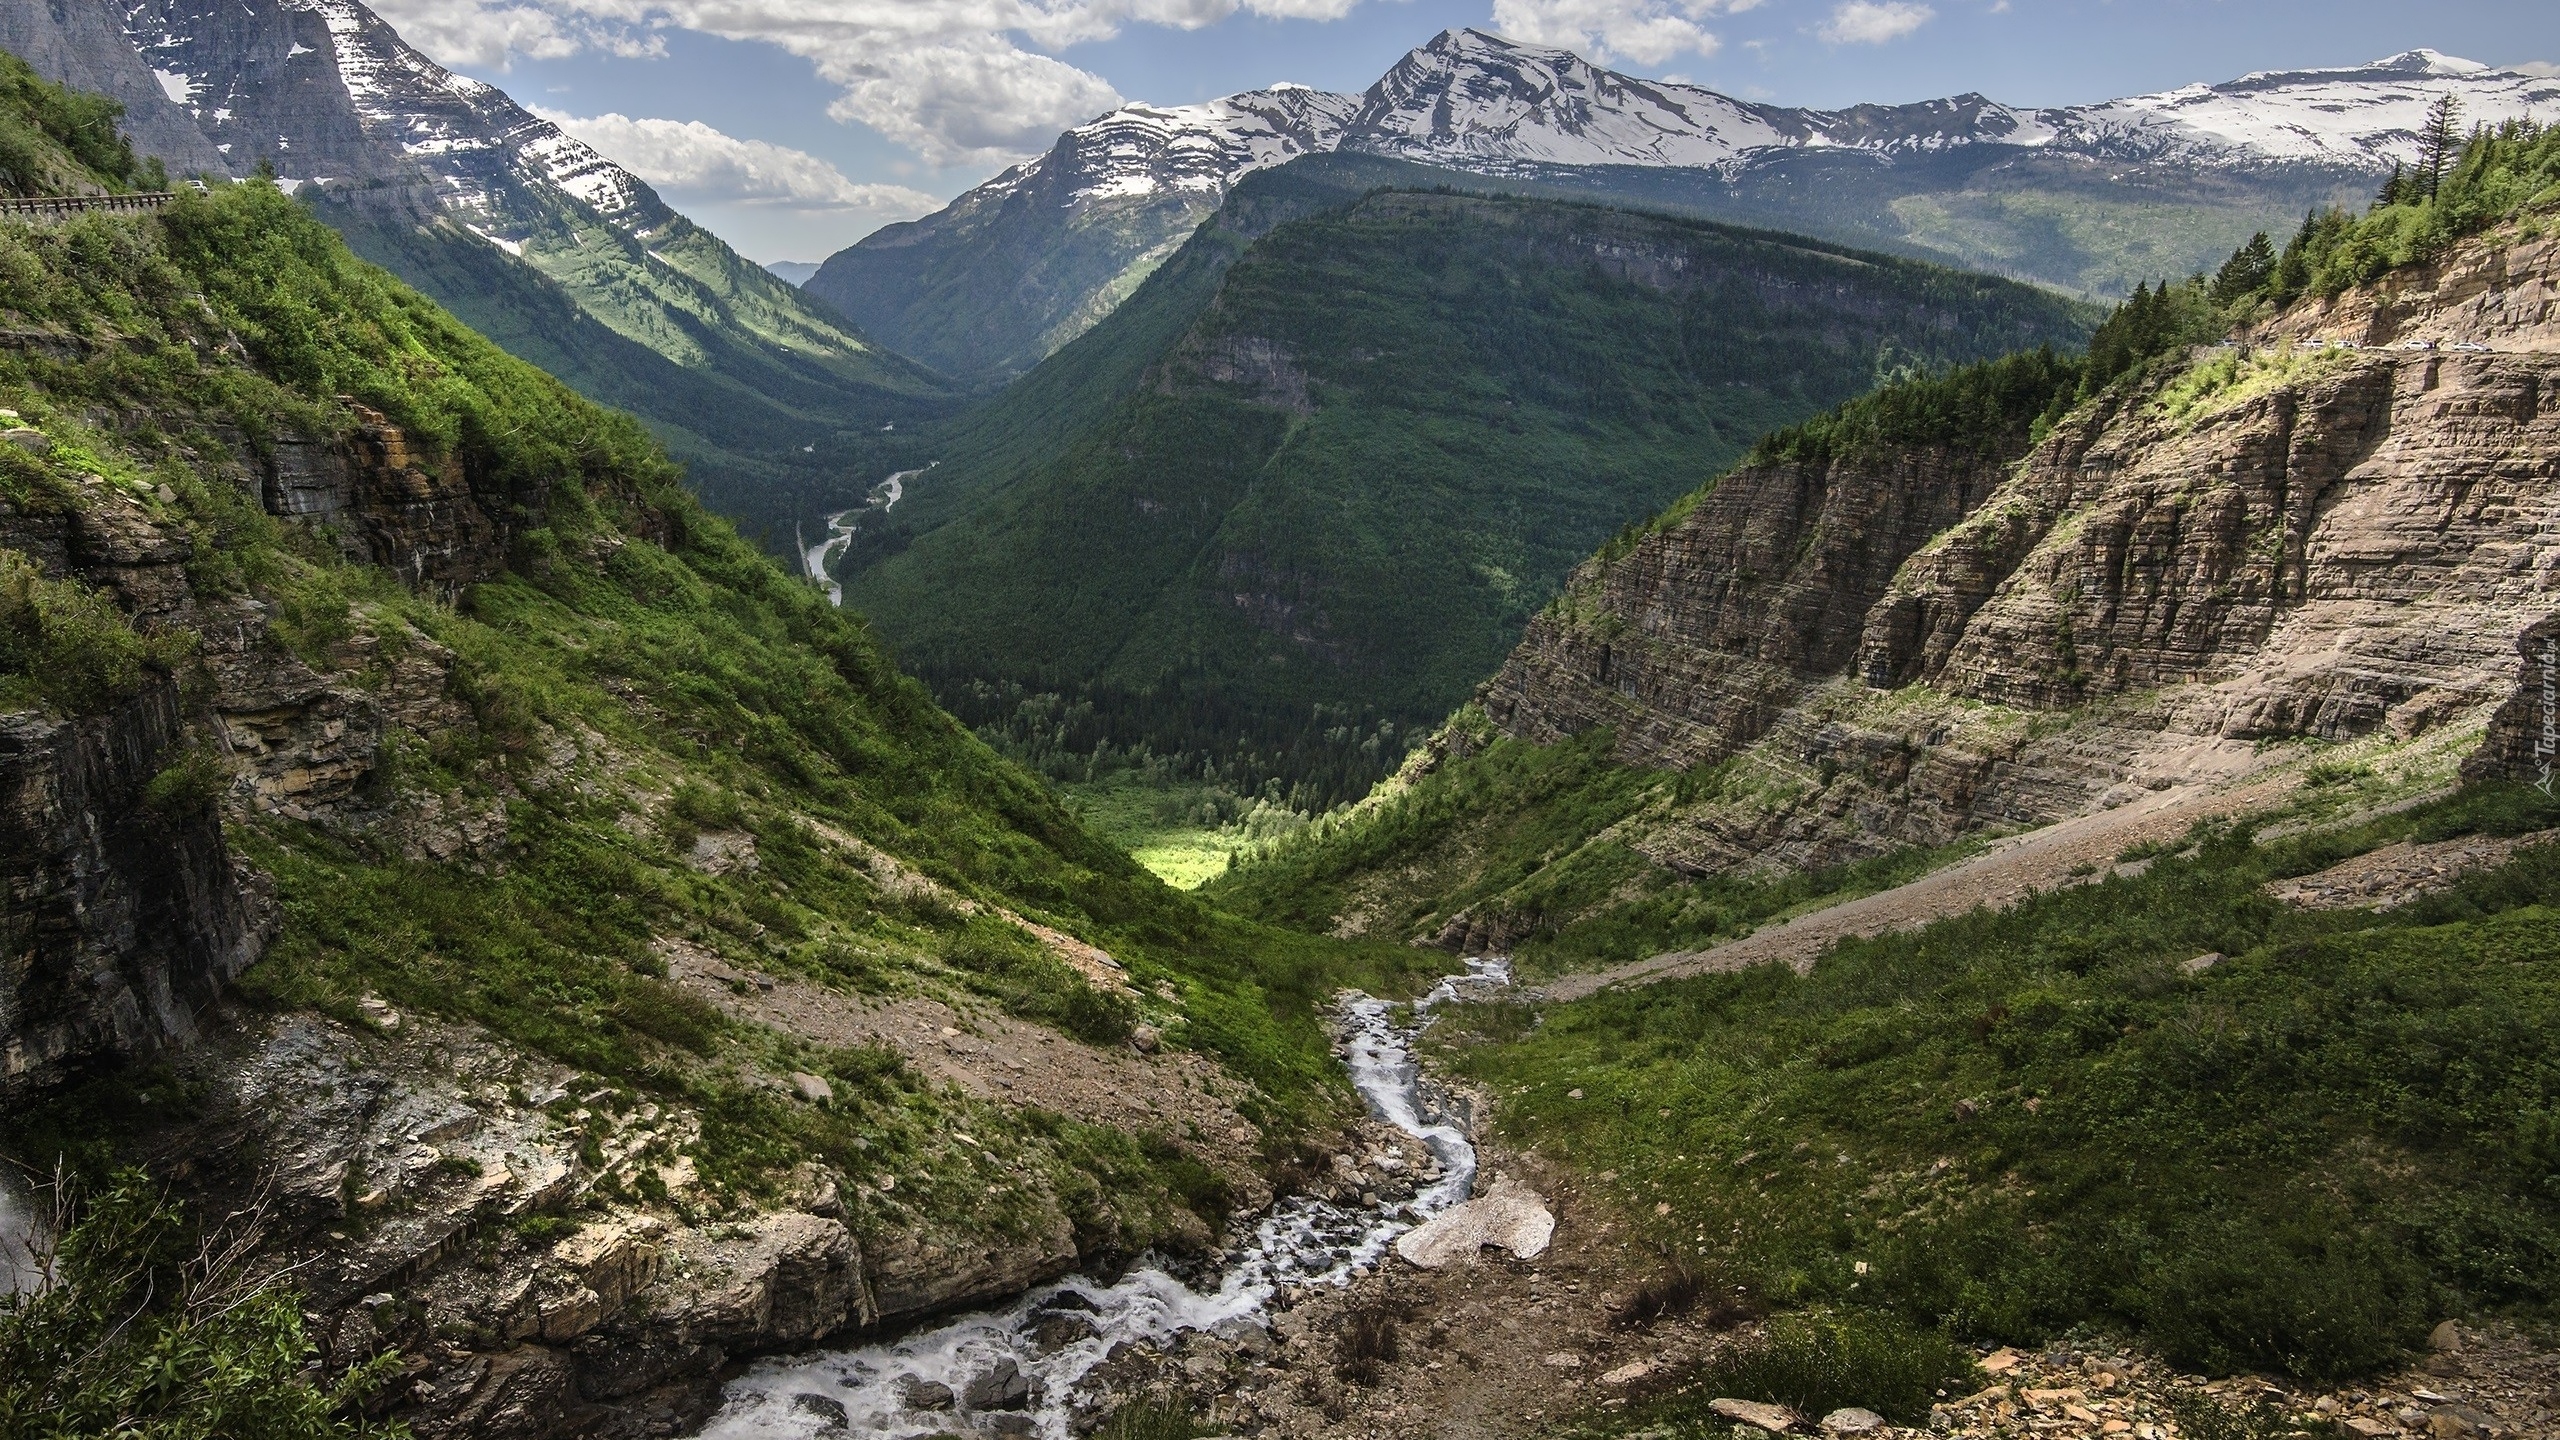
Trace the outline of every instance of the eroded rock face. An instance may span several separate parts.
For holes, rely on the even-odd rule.
[[[2511,780],[2537,785],[2549,793],[2560,783],[2554,776],[2560,773],[2560,614],[2535,623],[2517,638],[2520,671],[2514,693],[2493,714],[2481,747],[2463,768],[2466,780]]]
[[[1551,742],[1602,724],[1615,726],[1623,759],[1683,767],[1719,757],[1763,734],[1811,681],[1838,671],[1856,655],[1865,616],[1908,556],[1981,503],[2004,474],[1999,458],[1928,452],[1883,462],[1776,463],[1745,468],[1725,478],[1676,524],[1614,561],[1590,561],[1573,577],[1563,601],[1536,619],[1501,671],[1482,691],[1482,704],[1498,723],[1522,738]]]
[[[216,756],[246,803],[351,831],[385,832],[402,849],[443,859],[483,852],[503,841],[503,811],[445,814],[444,796],[383,803],[358,794],[392,726],[425,733],[473,723],[448,690],[452,657],[423,636],[362,628],[333,647],[325,674],[284,647],[256,603],[194,590],[195,537],[148,503],[151,495],[90,475],[73,499],[0,506],[0,546],[21,553],[48,576],[99,587],[146,633],[183,626],[201,635],[199,687],[154,673],[137,694],[98,713],[64,720],[33,712],[0,717],[0,865],[14,880],[0,907],[0,1088],[48,1082],[74,1064],[144,1055],[194,1037],[197,1015],[262,951],[275,923],[262,880],[227,851],[215,798],[152,783],[196,751]],[[281,516],[324,526],[354,558],[391,567],[424,589],[448,588],[497,574],[505,564],[505,533],[456,460],[425,455],[380,415],[357,406],[355,431],[336,440],[281,439],[269,477],[216,453],[203,456],[206,482],[249,488]]]
[[[163,676],[105,713],[67,722],[32,713],[0,716],[0,868],[11,880],[0,905],[0,1097],[53,1080],[82,1063],[140,1057],[194,1038],[197,1014],[261,951],[275,921],[263,887],[226,851],[217,811],[200,797],[151,797],[151,780],[179,759],[187,743],[177,685]]]
[[[2560,599],[2560,428],[2555,245],[2479,242],[2360,298],[2290,315],[2240,354],[2258,378],[2187,408],[2163,404],[2163,383],[2087,405],[2013,465],[1904,456],[1883,464],[1751,468],[1730,476],[1692,512],[1619,556],[1587,565],[1478,699],[1502,731],[1544,742],[1612,725],[1621,758],[1681,770],[1753,756],[1749,803],[1704,802],[1649,817],[1620,837],[1669,869],[1692,874],[1766,863],[1827,864],[1911,843],[1941,843],[1985,824],[2039,824],[2146,789],[2219,776],[2248,745],[2297,736],[2420,735],[2506,699],[2475,772],[2532,778],[2540,689],[2519,687],[2520,637],[2544,634]],[[2304,325],[2319,333],[2479,338],[2489,351],[2296,349]],[[1499,946],[1503,915],[1449,918],[1444,943]]]
[[[424,451],[380,412],[347,401],[359,424],[351,434],[331,441],[291,436],[275,444],[264,478],[264,503],[271,513],[328,528],[350,560],[383,566],[417,589],[442,594],[497,576],[505,567],[507,496],[491,493],[488,481],[475,484],[457,455]]]
[[[2356,736],[2386,723],[2411,734],[2503,692],[2517,634],[2550,604],[2554,560],[2538,533],[2560,495],[2560,420],[2544,402],[2560,379],[2560,356],[2377,353],[2184,424],[2141,402],[2130,406],[2085,449],[2048,443],[1964,525],[1914,558],[1870,621],[1858,665],[1862,676],[1921,681],[1973,699],[2049,711],[2129,692],[2198,685],[2171,705],[2170,729],[2240,739]],[[1995,573],[1998,582],[1975,602],[1978,576]],[[1913,610],[1932,618],[1920,627],[1898,623]],[[2016,555],[2003,573],[1983,557]]]

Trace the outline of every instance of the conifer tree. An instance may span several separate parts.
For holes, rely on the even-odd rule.
[[[2257,294],[2265,288],[2275,270],[2276,256],[2268,235],[2261,230],[2231,255],[2216,273],[2211,292],[2215,303],[2226,305]]]
[[[2431,200],[2437,195],[2446,169],[2461,150],[2462,138],[2459,128],[2461,102],[2449,91],[2438,97],[2429,107],[2419,135],[2422,181],[2425,197]]]
[[[2413,200],[2404,165],[2395,160],[2393,169],[2378,193],[2375,203],[2377,208],[2385,208]]]

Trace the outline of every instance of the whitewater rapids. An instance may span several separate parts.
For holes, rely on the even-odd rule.
[[[1463,1130],[1436,1113],[1423,1094],[1411,1044],[1439,1002],[1509,984],[1507,961],[1470,959],[1466,973],[1446,977],[1415,1005],[1412,1024],[1398,1027],[1388,1002],[1356,993],[1342,1001],[1342,1053],[1350,1079],[1376,1117],[1421,1141],[1438,1165],[1437,1177],[1407,1201],[1360,1210],[1302,1196],[1281,1201],[1234,1252],[1215,1287],[1196,1291],[1162,1269],[1141,1265],[1113,1284],[1076,1276],[1030,1291],[1007,1309],[974,1313],[879,1345],[764,1361],[729,1385],[723,1407],[702,1432],[706,1440],[788,1440],[834,1434],[897,1440],[976,1429],[1068,1440],[1077,1384],[1123,1343],[1164,1343],[1187,1331],[1226,1333],[1263,1326],[1268,1303],[1285,1287],[1341,1286],[1380,1263],[1399,1234],[1470,1196],[1476,1172],[1475,1152]],[[1031,1388],[1027,1405],[974,1411],[967,1400],[973,1389],[991,1397],[1004,1389],[1009,1369]],[[1045,1348],[1033,1332],[1064,1313],[1077,1316],[1090,1334]]]

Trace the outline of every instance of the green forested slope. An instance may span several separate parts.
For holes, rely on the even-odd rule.
[[[968,720],[1000,727],[1043,691],[1081,703],[1062,762],[1082,766],[1096,744],[1148,746],[1252,787],[1276,776],[1302,805],[1349,798],[1390,765],[1401,746],[1384,730],[1436,719],[1492,667],[1569,567],[1601,539],[1713,473],[1763,432],[1848,398],[1902,367],[1930,367],[2084,334],[2076,306],[2021,286],[1770,235],[1565,204],[1445,193],[1378,193],[1262,233],[1232,219],[1299,168],[1257,177],[1116,315],[1020,383],[1048,403],[997,406],[973,447],[916,486],[910,545],[852,575],[846,594]],[[1167,344],[1170,317],[1206,300]],[[1038,444],[1005,445],[999,421]]]

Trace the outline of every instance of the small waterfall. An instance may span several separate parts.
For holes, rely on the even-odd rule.
[[[49,1251],[50,1242],[43,1213],[12,1177],[0,1172],[0,1291],[15,1293],[35,1287],[44,1274],[40,1258]]]

